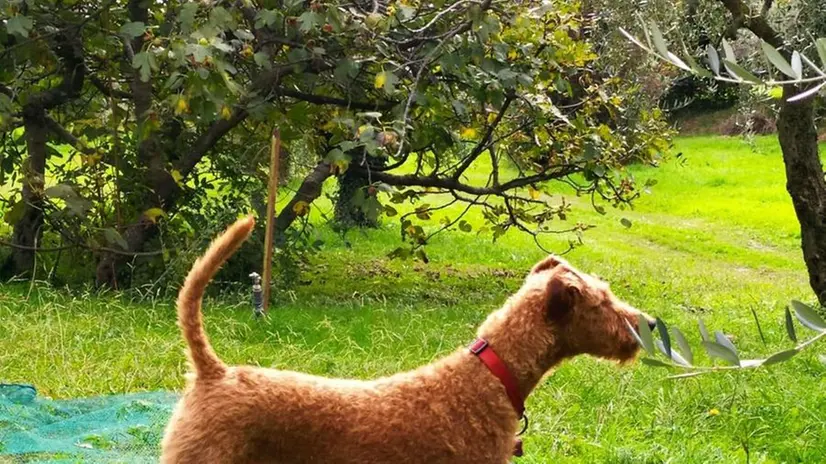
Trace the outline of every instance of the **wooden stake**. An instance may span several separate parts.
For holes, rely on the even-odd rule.
[[[273,245],[273,238],[275,227],[275,214],[278,184],[279,179],[280,146],[281,144],[280,133],[277,127],[272,133],[270,172],[268,184],[267,220],[266,224],[265,247],[262,282],[263,288],[263,311],[266,313],[268,309],[270,297]]]

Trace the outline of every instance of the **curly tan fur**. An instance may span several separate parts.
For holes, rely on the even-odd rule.
[[[246,217],[229,228],[193,267],[178,297],[179,318],[195,373],[168,426],[162,445],[162,463],[273,463],[280,464],[319,463],[337,464],[394,463],[508,463],[519,421],[500,381],[464,347],[435,362],[412,371],[370,381],[331,379],[294,372],[244,366],[226,367],[212,351],[202,327],[200,305],[204,288],[220,266],[251,232],[254,220]],[[476,335],[487,339],[518,380],[523,395],[527,396],[547,372],[565,359],[584,353],[624,362],[633,359],[639,347],[626,329],[624,319],[636,325],[638,311],[614,297],[606,284],[571,267],[566,261],[552,256],[535,265],[520,290],[482,324]]]

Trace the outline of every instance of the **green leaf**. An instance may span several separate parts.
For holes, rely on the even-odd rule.
[[[44,192],[45,195],[50,198],[57,198],[65,200],[69,198],[77,197],[77,195],[70,185],[64,184],[57,184],[57,185],[47,188]]]
[[[654,358],[653,358],[644,357],[639,360],[644,364],[655,367],[671,367],[666,363]]]
[[[725,346],[719,344],[711,341],[703,341],[702,344],[706,351],[711,357],[721,359],[733,365],[740,365],[740,360],[736,353],[733,352]]]
[[[178,17],[178,19],[181,25],[181,32],[185,34],[191,31],[195,21],[199,6],[199,2],[185,2],[181,8]]]
[[[699,330],[703,341],[709,341],[710,337],[705,325],[702,319],[699,319],[698,322]]]
[[[715,75],[720,75],[720,61],[718,53],[714,47],[710,43],[706,48],[707,57],[710,66]]]
[[[815,42],[816,47],[822,64],[826,68],[826,38],[818,38]]]
[[[116,229],[112,228],[104,228],[103,233],[104,238],[109,244],[118,245],[121,249],[126,250],[128,249],[128,245],[122,236]]]
[[[632,227],[632,223],[629,219],[625,218],[621,218],[620,222],[624,227],[628,228]]]
[[[783,362],[790,359],[794,356],[800,352],[797,348],[787,350],[783,351],[774,354],[763,361],[762,365],[769,365],[778,363]]]
[[[820,92],[821,89],[826,85],[826,81],[825,81],[801,93],[787,99],[788,102],[793,102],[805,99]]]
[[[89,201],[84,199],[79,196],[71,196],[64,200],[66,204],[66,208],[70,214],[81,218],[86,216],[91,209],[92,205]]]
[[[796,76],[796,79],[801,79],[803,76],[802,66],[802,62],[801,57],[798,51],[794,51],[792,55],[791,66]]]
[[[406,247],[398,247],[386,255],[392,259],[398,258],[403,259],[409,258],[412,254],[410,249]]]
[[[689,364],[693,364],[693,354],[691,348],[686,339],[683,333],[676,327],[671,328],[676,342],[679,348],[681,353]]]
[[[658,26],[654,22],[650,22],[649,27],[651,34],[652,39],[657,50],[663,57],[668,58],[669,52],[666,44],[662,34]]]
[[[317,27],[321,21],[321,16],[313,11],[306,11],[298,17],[298,21],[300,24],[299,30],[304,33],[309,32]]]
[[[727,348],[731,351],[737,354],[738,352],[736,348],[726,335],[719,331],[715,331],[715,338],[717,343]]]
[[[221,6],[215,6],[210,9],[209,20],[210,25],[218,29],[233,29],[235,26],[235,20],[231,13]]]
[[[731,76],[742,81],[752,82],[753,83],[760,84],[763,82],[747,70],[738,64],[734,62],[727,60],[722,60],[725,66]]]
[[[820,332],[826,330],[826,323],[814,309],[807,305],[794,299],[791,303],[798,319],[803,325],[813,330]]]
[[[138,37],[144,34],[146,30],[146,25],[142,22],[138,21],[136,22],[129,22],[122,25],[119,29],[118,33],[130,39]]]
[[[348,82],[358,75],[359,67],[356,62],[349,58],[344,58],[337,63],[334,73],[334,76],[336,80],[342,83]]]
[[[641,347],[645,349],[645,344],[644,342],[637,332],[633,325],[626,319],[625,322],[628,329],[635,339],[639,345]],[[650,350],[649,353],[651,353]]]
[[[194,60],[199,63],[203,63],[207,57],[212,55],[208,47],[198,44],[191,44],[189,48]]]
[[[680,365],[688,367],[691,365],[682,355],[675,350],[670,349],[670,354],[661,340],[656,340],[655,343],[657,347],[664,355]]]
[[[146,52],[140,52],[133,57],[132,63],[132,67],[138,70],[139,74],[140,80],[144,82],[148,82],[151,75],[153,60],[152,56]]]
[[[709,77],[713,75],[710,71],[700,66],[692,55],[683,46],[684,54],[685,58],[691,70],[692,71],[701,77]]]
[[[389,217],[393,217],[397,215],[399,213],[396,209],[389,205],[384,205],[384,211],[385,215]]]
[[[29,37],[29,32],[33,26],[33,20],[27,16],[19,15],[14,15],[6,21],[6,29],[9,34],[15,34],[27,38]]]
[[[4,221],[8,224],[13,226],[22,218],[25,210],[25,202],[21,200],[15,203],[12,207],[7,209],[4,215]]]
[[[663,344],[666,356],[670,358],[672,356],[671,343],[670,336],[666,324],[658,317],[656,320],[656,326],[661,340]]]
[[[275,10],[262,9],[257,13],[254,25],[256,29],[261,29],[272,26],[278,22],[281,15],[281,13]]]
[[[638,327],[637,329],[640,337],[643,343],[643,346],[647,352],[653,354],[655,350],[654,351],[654,346],[653,337],[650,329],[648,325],[648,321],[644,315],[640,314],[638,316]]]
[[[268,53],[263,51],[259,51],[253,55],[254,62],[259,66],[263,68],[268,70],[272,68],[272,61]]]
[[[770,62],[780,71],[790,77],[796,79],[798,78],[795,72],[783,56],[771,45],[764,41],[761,44],[764,53]]]
[[[725,38],[722,41],[723,51],[724,49],[725,60],[734,63],[736,63],[736,57],[731,46]]]
[[[794,324],[791,313],[788,306],[785,311],[785,325],[787,334],[789,338],[792,342],[797,342],[797,338],[795,329]]]
[[[743,359],[745,360],[741,360],[741,367],[746,368],[753,368],[758,367],[764,364],[765,360],[763,359]]]
[[[673,53],[669,52],[667,57],[671,62],[679,68],[680,68],[686,71],[692,71],[692,68],[688,65],[679,57]]]
[[[394,73],[390,72],[381,72],[384,76],[383,87],[384,90],[387,95],[392,95],[395,91],[396,84],[398,83],[398,78]]]

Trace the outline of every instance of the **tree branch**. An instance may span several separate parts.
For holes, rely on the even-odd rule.
[[[779,50],[780,52],[785,54],[787,59],[791,56],[788,52],[783,50],[785,43],[784,39],[774,30],[763,15],[752,13],[749,6],[745,4],[742,0],[719,0],[733,16],[734,22],[739,22],[759,38],[763,40]]]
[[[502,106],[495,119],[488,127],[484,135],[471,152],[457,169],[453,176],[454,179],[458,179],[463,173],[487,147],[492,137],[493,132],[502,120],[508,108],[515,98],[514,94],[507,94]]]
[[[310,103],[322,105],[330,105],[368,111],[385,110],[389,110],[399,103],[394,101],[360,102],[334,97],[310,94],[282,88],[277,91],[281,95]]]
[[[105,96],[113,98],[124,99],[132,99],[132,94],[128,92],[117,89],[110,88],[102,81],[98,77],[94,76],[90,76],[89,79],[92,84]]]
[[[296,193],[290,201],[281,211],[276,220],[275,235],[281,235],[287,230],[298,215],[294,207],[300,201],[306,202],[308,205],[321,195],[323,183],[332,175],[331,165],[327,161],[322,161],[307,175]]]
[[[396,175],[372,170],[368,172],[367,168],[353,164],[348,168],[354,171],[357,175],[394,186],[411,186],[440,188],[453,191],[457,191],[475,195],[501,195],[510,190],[529,185],[536,182],[541,182],[564,177],[580,170],[577,166],[567,166],[555,171],[546,171],[530,176],[514,179],[499,186],[481,187],[464,184],[454,178],[408,175]]]

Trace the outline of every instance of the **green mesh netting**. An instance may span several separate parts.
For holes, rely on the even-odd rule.
[[[152,392],[68,400],[52,400],[38,397],[35,388],[25,385],[0,384],[0,463],[156,463],[159,455],[159,443],[166,423],[173,409],[177,396],[167,392]]]

